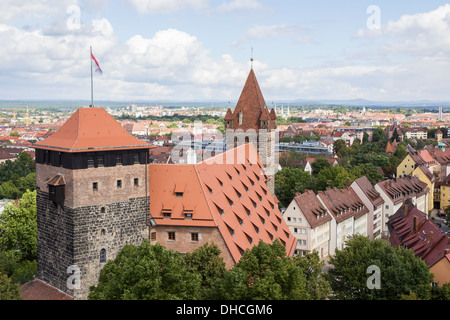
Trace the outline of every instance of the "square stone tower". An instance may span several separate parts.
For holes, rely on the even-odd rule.
[[[48,138],[35,144],[36,155],[37,205],[37,217],[38,231],[37,235],[38,279],[70,295],[76,299],[87,299],[90,286],[96,285],[100,271],[107,260],[113,259],[123,246],[129,243],[139,245],[144,238],[148,238],[149,206],[147,165],[150,146],[127,133],[117,121],[102,108],[91,107],[78,109],[57,132]]]
[[[268,178],[266,183],[272,195],[274,195],[274,176],[276,172],[276,166],[278,163],[277,153],[275,151],[275,146],[278,138],[276,130],[277,126],[277,116],[274,109],[269,110],[266,104],[254,72],[252,67],[249,74],[234,111],[228,108],[224,121],[224,126],[226,130],[226,151],[246,143],[253,143],[264,166],[265,174]]]

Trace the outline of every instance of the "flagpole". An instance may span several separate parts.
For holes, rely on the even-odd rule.
[[[92,46],[90,46],[90,54],[91,70],[91,103],[90,107],[91,107],[95,106],[93,104],[93,79],[92,62]]]

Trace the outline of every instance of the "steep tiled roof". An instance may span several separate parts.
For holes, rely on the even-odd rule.
[[[42,281],[38,279],[35,279],[25,284],[20,287],[20,295],[23,300],[73,300],[73,297],[70,296],[57,289]]]
[[[249,129],[259,130],[260,126],[260,120],[269,120],[273,115],[270,116],[263,96],[254,72],[253,69],[251,69],[238,101],[233,114],[233,129],[241,129],[245,131]],[[239,124],[239,113],[242,112],[242,124]],[[269,130],[270,129],[274,128],[270,124]]]
[[[265,182],[266,178],[263,168],[256,151],[252,144],[246,144],[226,152],[195,165],[149,165],[150,213],[156,224],[163,225],[174,225],[208,226],[217,227],[235,261],[239,260],[245,250],[256,244],[261,240],[270,243],[278,238],[285,246],[288,254],[292,256],[296,241],[290,232]],[[190,207],[193,211],[192,217],[187,218],[183,211]],[[177,190],[184,190],[182,197],[177,197]],[[169,218],[167,212],[171,213]]]
[[[399,177],[394,179],[390,179],[382,181],[377,184],[391,199],[395,204],[402,202],[406,197],[411,195],[416,196],[421,196],[430,190],[429,189],[426,183],[419,180],[419,178],[414,176],[406,176],[404,177]]]
[[[355,181],[367,197],[368,197],[372,204],[375,208],[384,203],[383,199],[379,193],[370,182],[366,176],[361,177],[355,180]]]
[[[312,229],[313,228],[326,222],[332,219],[330,215],[328,214],[326,209],[321,203],[314,192],[309,190],[302,194],[297,194],[294,198],[299,208],[300,209],[310,225]]]
[[[364,204],[358,196],[353,189],[348,187],[349,188],[339,189],[335,188],[324,191],[319,192],[318,195],[330,212],[334,217],[338,223],[343,221],[353,216],[356,219],[369,212],[368,208]]]
[[[388,226],[390,234],[390,241],[393,246],[403,246],[411,250],[430,267],[446,256],[446,249],[450,249],[449,237],[443,233],[435,223],[427,219],[426,215],[415,207],[410,199],[407,199],[401,208],[393,215],[389,219]]]
[[[79,108],[74,113],[64,124],[59,130],[49,137],[33,145],[35,148],[39,148],[69,152],[78,152],[141,148],[148,148],[148,144],[132,136],[110,115],[102,108]]]

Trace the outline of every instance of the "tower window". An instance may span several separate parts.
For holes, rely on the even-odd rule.
[[[105,263],[106,261],[106,251],[105,249],[101,249],[100,254],[100,263]]]
[[[122,180],[117,180],[117,188],[122,188]]]
[[[138,178],[134,178],[134,186],[137,187],[139,186],[139,179]]]
[[[122,164],[122,154],[117,154],[116,157],[116,164]]]
[[[239,125],[242,125],[243,121],[243,114],[241,110],[239,113]]]
[[[101,236],[105,236],[106,232],[105,229],[102,229],[101,232]]]
[[[93,182],[93,191],[98,191],[98,182]]]
[[[88,159],[88,167],[93,167],[94,165],[94,160],[93,156],[89,156]]]
[[[104,157],[105,156],[101,155],[99,157],[98,155],[97,161],[97,165],[99,166],[103,166],[104,164]]]
[[[101,207],[100,211],[101,213],[105,213],[106,211],[105,207]]]

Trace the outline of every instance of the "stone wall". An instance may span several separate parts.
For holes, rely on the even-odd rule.
[[[65,206],[55,206],[48,198],[48,194],[38,190],[37,200],[38,212],[38,278],[78,299],[86,299],[88,295],[90,286],[96,285],[100,271],[104,264],[100,259],[100,251],[104,248],[106,255],[106,260],[114,259],[117,254],[125,244],[132,244],[139,245],[144,238],[148,238],[148,197],[132,198],[126,201],[93,206],[86,206],[73,209]],[[67,268],[71,266],[78,266],[81,273],[80,289],[71,290],[67,285],[67,279],[74,273],[68,273]]]
[[[207,243],[215,243],[221,251],[221,256],[223,257],[227,270],[234,266],[235,262],[229,251],[227,246],[217,227],[206,227],[184,226],[176,226],[156,225],[150,230],[150,234],[154,233],[154,238],[151,237],[151,243],[153,244],[158,243],[169,249],[177,251],[182,253],[191,252]],[[175,240],[170,240],[168,234],[170,232],[175,232]],[[198,241],[192,241],[192,233],[198,233]]]

